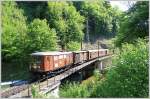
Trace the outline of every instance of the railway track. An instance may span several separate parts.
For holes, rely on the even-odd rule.
[[[28,88],[28,84],[25,85],[17,86],[16,86],[1,93],[1,97],[4,98],[8,98],[8,97],[16,94]]]

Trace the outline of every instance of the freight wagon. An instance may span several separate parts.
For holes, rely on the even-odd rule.
[[[31,54],[32,58],[31,69],[32,72],[38,72],[42,73],[49,72],[62,68],[63,68],[72,64],[73,64],[73,58],[72,58],[73,56],[72,52],[39,52]]]
[[[73,54],[73,63],[76,64],[82,63],[88,60],[88,52],[86,51],[74,51]]]

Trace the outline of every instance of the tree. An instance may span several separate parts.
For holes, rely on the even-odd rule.
[[[29,28],[28,36],[29,40],[28,43],[29,41],[28,49],[30,52],[39,51],[45,51],[56,50],[57,48],[57,40],[56,33],[54,29],[50,29],[48,24],[47,23],[46,18],[45,20],[35,19],[34,18],[33,22],[30,23]]]
[[[120,22],[120,27],[119,31],[117,35],[116,45],[119,46],[121,46],[121,43],[125,42],[129,42],[131,43],[138,38],[138,37],[143,38],[147,36],[148,36],[148,30],[149,22],[148,24],[149,10],[148,11],[149,7],[148,1],[139,1],[135,3],[128,11],[123,14],[121,20],[120,19],[121,24]]]
[[[45,1],[41,1],[43,2],[39,1],[34,2],[36,1],[16,1],[16,2],[18,5],[18,7],[24,10],[24,15],[27,16],[27,22],[29,23],[35,19],[35,18],[44,19],[45,19],[45,16],[47,8],[47,2]]]
[[[84,35],[83,34],[83,27],[84,17],[81,16],[79,12],[77,12],[75,8],[72,4],[73,3],[61,2],[49,2],[48,5],[48,9],[46,19],[48,20],[48,24],[49,23],[51,28],[55,28],[56,30],[57,35],[59,39],[59,43],[61,46],[62,50],[65,50],[66,48],[66,46],[69,42],[74,41],[79,43],[82,39]]]
[[[2,58],[5,62],[7,59],[7,62],[11,60],[14,60],[15,58],[19,59],[24,57],[24,53],[23,53],[25,49],[26,45],[26,41],[28,41],[24,38],[26,38],[26,34],[28,29],[27,30],[26,17],[22,14],[24,13],[23,10],[18,8],[15,2],[11,2],[5,1],[6,2],[2,2],[2,30],[3,28],[2,35],[2,57],[4,58]]]
[[[78,2],[74,2],[74,5],[80,13],[82,15],[85,17],[88,23],[86,27],[89,31],[90,37],[93,37],[93,40],[98,37],[104,35],[102,36],[107,36],[111,37],[114,36],[117,31],[118,27],[118,17],[120,13],[121,12],[116,9],[117,8],[112,8],[109,2],[108,1],[100,0],[95,0],[94,2],[88,1]],[[86,31],[86,28],[84,32],[86,33],[87,29]]]

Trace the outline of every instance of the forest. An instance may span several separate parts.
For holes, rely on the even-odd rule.
[[[81,49],[81,43],[86,44],[88,43],[95,44],[97,39],[103,37],[110,40],[112,46],[105,44],[107,48],[115,50],[115,57],[112,63],[113,67],[109,69],[105,75],[105,79],[99,80],[99,78],[96,78],[94,86],[88,85],[73,84],[69,84],[61,89],[61,93],[60,93],[62,97],[144,97],[148,97],[149,89],[148,80],[149,82],[148,73],[148,50],[149,40],[148,42],[149,34],[149,1],[138,1],[134,4],[126,11],[123,12],[116,7],[112,7],[109,1],[101,0],[96,0],[92,1],[88,0],[86,1],[80,1],[76,2],[70,1],[35,1],[37,2],[29,1],[4,1],[1,3],[2,13],[1,11],[2,28],[1,39],[2,73],[2,81],[7,81],[13,79],[23,79],[29,77],[28,72],[31,59],[30,54],[34,52],[41,51],[75,51]],[[72,90],[70,86],[74,86]],[[101,75],[95,74],[99,76]]]

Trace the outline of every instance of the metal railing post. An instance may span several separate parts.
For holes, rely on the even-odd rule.
[[[30,87],[28,83],[28,96],[30,96]]]
[[[47,78],[47,88],[48,86],[48,76]]]
[[[39,87],[39,92],[40,90],[40,81],[38,81]]]
[[[55,75],[54,77],[54,85],[55,83]]]

